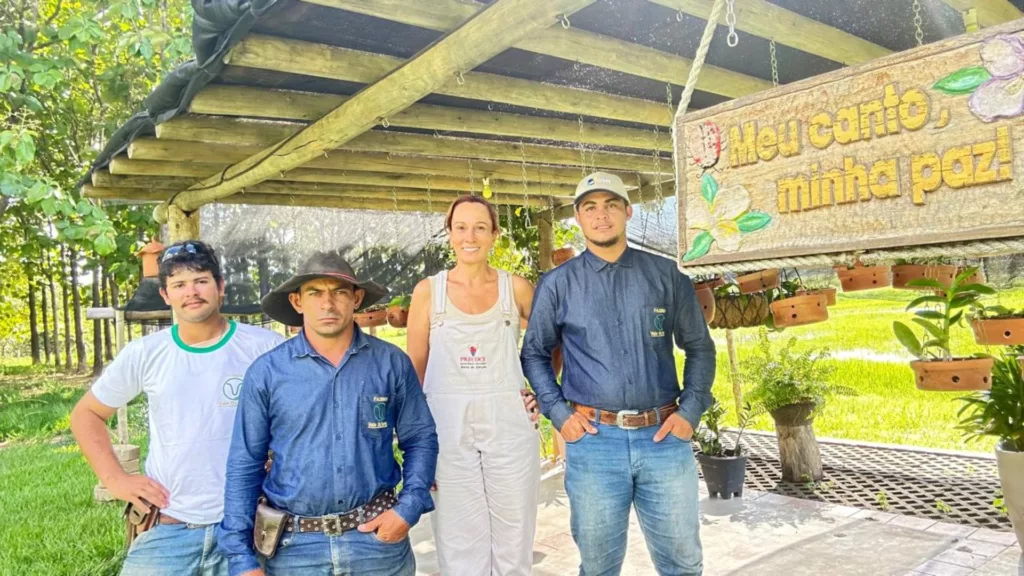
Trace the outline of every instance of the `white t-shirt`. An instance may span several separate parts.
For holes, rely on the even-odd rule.
[[[161,512],[186,523],[211,524],[222,520],[226,463],[243,375],[254,360],[283,341],[283,337],[268,330],[230,321],[228,330],[220,341],[209,347],[195,349],[179,340],[176,326],[128,343],[92,386],[92,393],[103,404],[113,408],[124,406],[140,393],[146,393],[149,403],[149,449],[145,465],[145,473],[170,491],[169,506]]]

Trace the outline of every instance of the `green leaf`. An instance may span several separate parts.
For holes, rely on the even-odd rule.
[[[931,319],[936,320],[944,320],[945,318],[944,314],[936,311],[930,310],[919,310],[915,312],[915,315],[921,318]]]
[[[906,310],[910,310],[919,306],[926,303],[945,303],[945,298],[940,296],[932,295],[925,295],[917,298],[912,301],[907,305]]]
[[[950,324],[951,326],[957,324],[959,324],[964,314],[964,313],[963,309],[956,314],[950,318]]]
[[[979,294],[986,295],[996,295],[996,290],[986,285],[982,284],[966,284],[968,285],[961,286],[958,290],[965,292],[975,292]]]
[[[980,296],[975,293],[967,293],[965,294],[961,294],[953,298],[949,305],[951,309],[963,308],[977,301]]]
[[[971,93],[983,83],[991,78],[991,74],[982,66],[974,66],[962,68],[943,78],[934,84],[933,88],[949,95],[961,95]]]
[[[920,357],[922,352],[922,348],[921,344],[911,329],[903,323],[897,321],[893,323],[893,329],[896,336],[900,343],[910,352],[915,356]]]
[[[116,249],[116,243],[112,233],[108,233],[96,237],[93,243],[96,252],[103,256],[111,253]]]
[[[921,318],[914,318],[911,320],[918,325],[924,328],[932,335],[937,338],[944,338],[945,334],[941,328],[931,322],[928,321]]]
[[[907,286],[910,287],[932,288],[945,291],[947,287],[934,278],[919,278],[907,282]]]
[[[714,200],[719,188],[717,183],[713,176],[709,174],[704,174],[701,179],[701,194],[710,205]]]
[[[89,201],[85,199],[80,199],[75,208],[78,214],[84,217],[89,216],[92,211],[92,205]]]
[[[707,254],[714,240],[709,231],[703,231],[695,237],[692,245],[689,251],[683,256],[683,261],[690,261],[701,257]]]
[[[742,233],[750,233],[761,229],[768,225],[772,220],[770,215],[764,212],[756,211],[750,211],[740,217],[736,221],[737,226]]]
[[[22,164],[28,164],[35,158],[35,147],[33,139],[23,135],[18,141],[15,147],[15,153],[18,162]]]

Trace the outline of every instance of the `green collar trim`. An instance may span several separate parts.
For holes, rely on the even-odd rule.
[[[171,331],[172,338],[179,348],[187,352],[192,353],[201,354],[213,352],[223,347],[231,338],[235,332],[237,326],[235,320],[228,320],[229,328],[222,338],[216,343],[207,347],[196,347],[188,345],[181,340],[178,331],[178,325],[172,326]]]

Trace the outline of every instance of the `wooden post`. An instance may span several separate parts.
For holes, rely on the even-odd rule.
[[[190,213],[186,213],[176,206],[170,205],[167,211],[167,221],[169,233],[169,239],[172,244],[181,241],[193,239],[199,239],[199,214],[198,209]]]
[[[115,342],[115,355],[121,351],[124,347],[126,338],[125,334],[126,330],[126,324],[123,310],[116,310],[114,318]],[[121,406],[117,412],[118,418],[117,431],[119,444],[126,445],[129,443],[128,420],[128,413],[127,406]]]
[[[536,214],[537,219],[539,248],[538,270],[545,273],[553,267],[552,258],[552,254],[554,247],[552,212],[548,210]]]
[[[823,471],[819,447],[813,431],[813,414],[814,404],[804,403],[786,406],[772,411],[771,415],[775,422],[783,480],[789,482],[806,482],[823,480]]]
[[[732,329],[726,329],[726,336],[727,348],[729,359],[731,380],[734,397],[737,418],[739,418],[743,410],[743,397],[741,376],[738,365],[737,354],[734,341],[734,334]]]

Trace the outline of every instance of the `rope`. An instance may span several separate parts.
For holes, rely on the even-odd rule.
[[[1018,238],[987,240],[956,244],[941,244],[857,253],[852,252],[770,259],[697,266],[683,266],[682,269],[689,275],[713,275],[728,272],[745,272],[776,268],[820,268],[851,264],[857,260],[867,264],[900,259],[908,260],[920,258],[975,259],[986,257],[1020,253],[1024,253],[1024,237]]]

